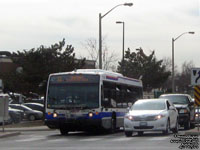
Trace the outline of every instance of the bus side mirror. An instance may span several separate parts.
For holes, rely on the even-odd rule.
[[[131,109],[130,105],[128,108],[127,106],[127,111],[128,113]]]
[[[194,104],[193,100],[192,103],[191,101],[189,105],[191,106],[195,105]]]

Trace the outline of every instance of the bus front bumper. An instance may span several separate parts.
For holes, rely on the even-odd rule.
[[[45,123],[49,128],[54,129],[60,129],[62,127],[66,127],[70,130],[68,131],[82,131],[89,130],[94,128],[94,129],[98,127],[101,127],[101,119],[79,119],[81,120],[75,119],[68,119],[62,118],[59,118],[55,119],[51,119],[49,120],[45,119]]]

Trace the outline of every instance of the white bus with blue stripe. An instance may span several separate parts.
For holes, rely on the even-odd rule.
[[[134,79],[125,77],[118,73],[96,69],[81,69],[71,72],[58,73],[50,74],[48,81],[46,97],[45,106],[45,123],[49,128],[56,129],[60,129],[61,134],[67,134],[71,131],[88,131],[104,129],[108,130],[113,131],[118,128],[123,127],[124,116],[127,110],[127,107],[131,106],[137,99],[141,99],[143,95],[142,90],[142,84],[141,80]]]

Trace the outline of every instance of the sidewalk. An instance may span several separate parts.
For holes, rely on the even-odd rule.
[[[185,132],[185,135],[200,135],[200,127],[199,125],[199,129],[198,131],[198,127],[196,127],[193,129],[189,130]]]
[[[0,138],[12,136],[20,135],[23,130],[23,132],[26,131],[48,131],[52,129],[50,129],[46,126],[44,125],[43,121],[35,121],[31,122],[23,122],[18,124],[6,125],[4,128],[4,133],[2,127],[0,127]]]
[[[2,132],[4,131],[0,131],[0,139],[6,137],[14,136],[22,134],[20,132],[16,131],[11,131],[13,132],[7,131]]]

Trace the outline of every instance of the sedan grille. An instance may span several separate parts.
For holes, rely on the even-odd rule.
[[[153,129],[153,126],[136,126],[133,128],[138,129]]]
[[[134,119],[134,121],[154,121],[155,120],[155,116],[135,116]]]

